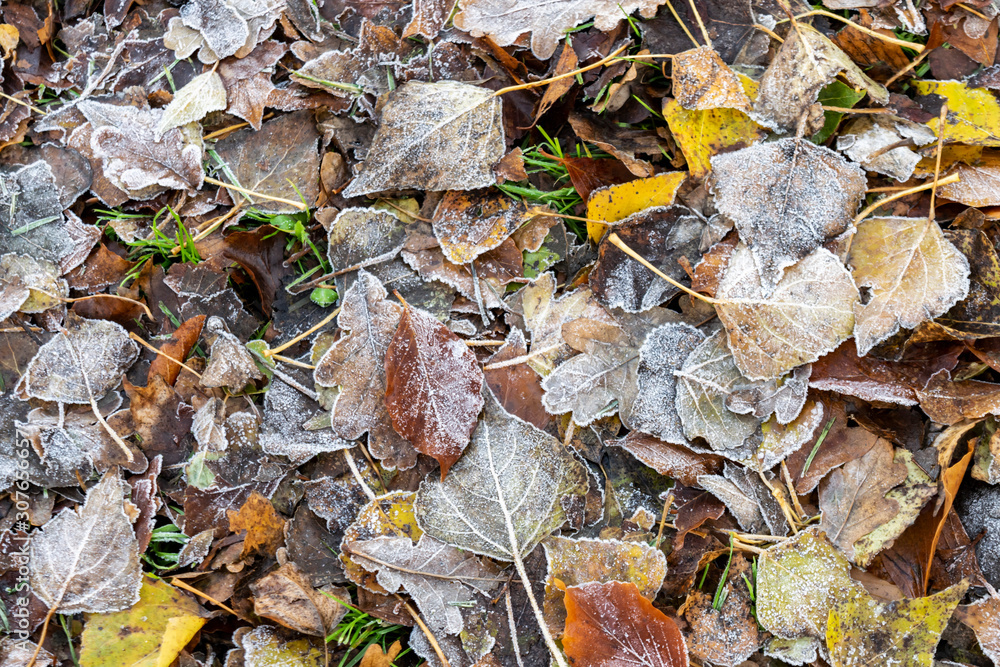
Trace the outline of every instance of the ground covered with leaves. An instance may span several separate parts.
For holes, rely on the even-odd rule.
[[[0,17],[0,667],[496,667],[1000,665],[1000,161],[999,2],[983,0],[670,0],[8,0]]]

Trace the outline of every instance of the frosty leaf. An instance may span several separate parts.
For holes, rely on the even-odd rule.
[[[275,375],[272,379],[264,398],[263,420],[261,424],[260,445],[269,454],[287,456],[292,462],[301,463],[323,452],[332,452],[347,448],[353,445],[338,437],[329,429],[308,430],[304,427],[308,421],[326,413],[316,402]]]
[[[699,476],[714,473],[721,470],[723,458],[712,455],[693,452],[689,447],[668,443],[633,430],[623,439],[607,442],[609,446],[623,448],[638,460],[661,475],[669,477],[687,486],[695,486]]]
[[[551,419],[542,404],[543,392],[539,375],[526,364],[519,364],[484,371],[485,381],[502,406],[510,413],[544,430]],[[504,361],[526,355],[527,351],[524,335],[520,329],[514,327],[508,334],[504,344],[488,361],[487,365]]]
[[[298,111],[269,121],[262,126],[260,131],[245,129],[229,134],[216,144],[216,151],[225,163],[239,186],[259,193],[312,205],[319,193],[318,177],[320,164],[317,146],[319,137],[311,111]],[[247,196],[257,211],[269,214],[299,212],[293,205],[267,200],[254,201],[252,196]]]
[[[29,364],[16,389],[23,396],[54,402],[76,404],[89,404],[92,398],[99,399],[120,383],[122,375],[138,357],[138,347],[119,324],[105,320],[88,320],[69,313],[63,331],[41,347]]]
[[[601,31],[610,31],[618,25],[624,15],[630,15],[638,10],[643,18],[652,18],[661,2],[657,0],[628,0],[621,4],[607,0],[592,2],[575,0],[553,4],[532,0],[460,0],[459,9],[453,20],[456,27],[478,37],[487,36],[501,46],[509,46],[522,34],[531,32],[531,49],[536,58],[547,60],[553,55],[564,33],[590,17],[594,17],[594,26]]]
[[[242,660],[244,667],[324,667],[326,663],[323,644],[317,640],[302,636],[291,639],[282,634],[276,626],[260,625],[248,631],[245,627],[237,631],[234,641],[242,650]]]
[[[956,616],[961,622],[972,629],[975,633],[983,653],[997,664],[1000,660],[1000,595],[983,599],[973,604],[958,608]]]
[[[619,238],[628,246],[674,280],[686,279],[687,275],[679,262],[683,258],[694,264],[701,258],[699,248],[704,226],[701,218],[685,207],[673,206],[668,208],[652,208],[629,217],[616,231]],[[618,246],[605,239],[599,247],[598,261],[590,273],[589,284],[599,301],[608,308],[621,308],[627,312],[642,312],[666,302],[678,293],[678,289],[626,255]]]
[[[785,269],[811,253],[829,238],[839,235],[850,226],[867,187],[864,173],[835,152],[802,139],[783,139],[775,142],[760,144],[712,158],[712,186],[718,210],[734,221],[741,239],[752,253],[766,297]]]
[[[820,487],[819,503],[822,514],[820,528],[827,533],[833,543],[851,560],[855,561],[854,543],[895,516],[899,510],[899,504],[885,495],[907,477],[907,467],[902,463],[894,461],[894,450],[890,442],[880,439],[872,449],[862,457],[848,463],[828,476]]]
[[[715,452],[736,459],[746,458],[755,450],[760,438],[759,420],[749,415],[740,415],[730,412],[725,406],[725,398],[733,387],[749,383],[737,367],[730,352],[724,331],[718,331],[698,345],[687,358],[681,370],[674,373],[677,378],[676,409],[682,423],[685,436],[691,439],[704,438]]]
[[[532,551],[536,545],[566,521],[566,513],[562,501],[563,497],[584,494],[588,485],[585,469],[551,436],[505,412],[490,392],[485,391],[485,412],[465,453],[443,481],[424,479],[418,492],[414,509],[420,527],[435,538],[463,549],[504,561],[518,561]]]
[[[760,473],[726,462],[723,475],[704,475],[698,477],[698,484],[721,500],[730,511],[744,530],[751,533],[760,534],[766,531],[775,536],[788,534],[789,526],[772,490],[764,483],[767,479],[764,473]]]
[[[393,29],[384,25],[377,25],[363,19],[357,37],[357,45],[348,49],[323,51],[316,57],[310,59],[299,69],[292,74],[296,81],[305,86],[321,89],[332,95],[347,98],[356,96],[363,91],[378,94],[386,92],[386,83],[381,66],[396,63],[402,59],[407,42],[402,42]]]
[[[856,667],[889,664],[914,667],[933,664],[935,649],[954,611],[968,588],[968,583],[964,581],[932,596],[915,599],[905,599],[882,604],[867,596],[859,596],[836,605],[831,609],[826,634],[827,644],[832,664],[836,667]]]
[[[943,185],[939,188],[940,196],[969,206],[982,207],[1000,205],[1000,189],[1000,161],[994,156],[983,155],[982,159],[971,165],[960,163],[956,164],[953,173],[957,173],[961,179],[957,182]]]
[[[688,356],[705,338],[704,334],[690,325],[682,323],[669,323],[656,328],[648,335],[639,352],[639,362],[637,372],[637,397],[627,418],[627,427],[655,436],[668,443],[684,445],[688,444],[675,404],[677,391],[675,371],[680,370]]]
[[[139,599],[142,580],[137,542],[124,496],[126,487],[116,472],[109,472],[89,490],[84,504],[76,509],[64,509],[38,532],[33,534],[30,547],[31,589],[49,608],[67,614],[119,611],[135,604]]]
[[[414,513],[414,493],[398,491],[392,491],[364,504],[344,531],[343,543],[362,543],[382,537],[397,538],[406,538],[412,542],[421,540],[423,532],[417,523]],[[351,559],[347,553],[342,551],[339,556],[344,568],[345,575],[360,587],[379,594],[388,594],[378,582],[376,568],[370,569]],[[347,505],[342,498],[331,498],[339,506]],[[317,504],[314,500],[314,496],[310,493],[310,507],[315,508]],[[332,529],[338,527],[327,524]]]
[[[462,454],[476,426],[479,413],[483,406],[482,391],[484,377],[475,356],[466,344],[430,314],[406,306],[384,357],[386,379],[385,405],[397,433],[409,440],[418,451],[436,459],[441,466],[442,479]]]
[[[492,190],[469,192],[449,192],[445,194],[435,211],[432,219],[434,232],[447,259],[456,264],[466,264],[482,254],[498,246],[515,231],[531,219],[527,214],[525,206],[503,193]]]
[[[791,31],[761,80],[759,93],[754,106],[755,120],[776,130],[789,131],[795,130],[799,122],[817,100],[821,89],[842,72],[850,84],[857,88],[864,88],[875,102],[886,104],[889,99],[888,91],[880,84],[868,77],[838,46],[811,26],[799,24]]]
[[[232,2],[225,0],[192,0],[181,8],[179,17],[172,18],[169,23],[169,30],[164,39],[164,45],[173,50],[178,59],[186,58],[199,48],[198,59],[204,63],[211,63],[230,56],[244,57],[250,54],[256,45],[272,33],[276,22],[285,6],[285,2],[273,0],[244,0],[240,2]]]
[[[284,542],[284,520],[269,500],[257,491],[253,491],[238,510],[231,510],[227,512],[230,532],[237,533],[245,531],[241,556],[245,558],[252,554],[265,554],[274,553],[275,549]]]
[[[214,339],[211,345],[211,355],[201,379],[201,384],[206,387],[227,387],[231,392],[238,393],[251,381],[264,378],[250,353],[237,337],[227,331],[223,322],[220,318],[214,316],[209,318],[205,326],[207,335]]]
[[[746,463],[762,471],[769,470],[811,440],[822,422],[824,408],[821,403],[809,401],[805,405],[797,418],[785,425],[781,424],[775,416],[762,425],[763,439],[752,460]]]
[[[802,364],[809,363],[834,350],[851,335],[854,328],[854,309],[858,299],[858,292],[848,272],[837,258],[825,248],[816,250],[789,269],[770,292],[762,285],[750,249],[742,245],[735,249],[717,292],[717,312],[728,333],[729,344],[736,365],[746,377],[755,380],[775,379]]]
[[[165,112],[157,109],[141,109],[131,106],[120,106],[85,100],[77,106],[93,126],[90,144],[96,158],[102,159],[104,175],[114,186],[124,191],[134,199],[148,200],[169,189],[193,190],[201,187],[204,177],[201,161],[202,149],[199,129],[197,137],[190,137],[181,127],[169,130],[158,138],[156,130]]]
[[[363,268],[387,261],[398,254],[406,241],[406,225],[392,212],[370,208],[351,207],[341,210],[330,225],[328,235],[328,258],[334,271],[341,271],[354,267]]]
[[[451,81],[434,83],[407,82],[391,92],[382,111],[381,122],[371,144],[362,171],[343,192],[345,198],[384,191],[411,188],[426,190],[466,190],[487,187],[496,181],[491,168],[505,153],[505,142],[501,114],[501,101],[487,89]]]
[[[13,310],[25,313],[38,313],[59,306],[69,294],[68,283],[60,277],[60,269],[56,264],[43,259],[37,260],[29,256],[9,253],[0,257],[0,293],[4,294],[3,301],[11,288],[23,288],[23,297]],[[0,307],[0,319],[4,319],[11,313],[3,314]]]
[[[199,121],[210,112],[226,109],[227,105],[226,90],[219,74],[213,69],[196,77],[177,92],[165,109],[154,137],[159,140],[166,131],[192,122]]]
[[[286,563],[250,585],[254,598],[254,613],[258,616],[269,619],[300,633],[313,636],[324,637],[332,631],[347,612],[347,608],[343,603],[350,603],[350,597],[346,590],[330,587],[318,590],[313,587],[303,572],[293,563]]]
[[[377,279],[361,269],[356,281],[344,295],[339,325],[350,334],[340,338],[317,362],[314,376],[317,384],[326,387],[341,387],[332,411],[331,424],[334,432],[346,440],[357,440],[367,431],[372,454],[388,463],[405,469],[413,466],[416,460],[416,451],[394,431],[385,404],[386,379],[385,356],[402,314],[400,306],[386,300],[387,292]]]
[[[416,545],[407,537],[379,537],[369,540],[344,543],[343,550],[353,562],[372,572],[377,572],[377,581],[388,593],[406,592],[415,600],[426,622],[437,631],[453,635],[462,631],[465,627],[460,608],[477,600],[477,594],[487,595],[505,580],[498,567],[483,559],[468,555],[425,534]]]
[[[735,109],[748,112],[751,104],[736,73],[731,70],[711,46],[702,46],[675,55],[672,60],[672,75],[673,95],[683,109],[694,110],[706,110],[722,108]]]
[[[641,595],[634,584],[618,582],[590,583],[568,588],[566,594],[567,620],[563,643],[567,655],[578,667],[613,667],[617,665],[629,664],[641,667],[683,667],[689,664],[685,641],[676,624]]]
[[[728,577],[721,583],[721,594],[716,602],[707,592],[697,591],[691,593],[684,605],[684,617],[690,627],[686,638],[691,656],[714,665],[733,667],[743,664],[759,647],[760,641],[757,622],[751,613],[752,601],[747,583],[752,575],[750,565],[742,554],[737,554],[727,566]]]
[[[666,558],[660,550],[642,543],[632,543],[615,540],[589,539],[571,539],[554,535],[543,543],[548,565],[544,605],[545,619],[554,633],[561,634],[565,625],[564,589],[568,586],[574,586],[590,582],[607,583],[611,581],[633,583],[645,599],[652,601],[660,590],[667,571]]]
[[[825,637],[827,620],[831,607],[839,601],[846,601],[863,594],[863,590],[850,576],[850,563],[832,546],[823,533],[814,528],[802,532],[790,539],[766,550],[759,558],[757,577],[757,617],[765,628],[779,637],[794,639],[805,636],[820,638]]]
[[[207,622],[209,615],[194,599],[160,579],[144,578],[137,603],[129,609],[87,617],[81,637],[80,664],[154,665],[169,664],[175,660],[183,649]]]
[[[903,328],[913,328],[922,322],[940,316],[968,294],[970,269],[968,260],[943,236],[940,228],[934,221],[924,218],[884,217],[867,219],[860,224],[852,244],[848,261],[858,288],[870,288],[870,300],[855,306],[855,335],[858,353],[864,356],[876,345]]]
[[[964,420],[977,420],[989,414],[1000,414],[1000,384],[975,380],[952,381],[948,370],[942,370],[932,376],[925,387],[916,391],[921,409],[936,423],[948,425],[958,424]]]
[[[413,17],[404,29],[402,37],[406,38],[421,35],[430,40],[434,40],[446,23],[454,4],[449,0],[416,0],[413,4]]]
[[[967,257],[970,265],[970,283],[968,295],[943,315],[937,318],[934,323],[957,337],[990,337],[1000,331],[1000,268],[1000,258],[992,242],[983,232],[977,229],[952,229],[945,232],[945,238]]]
[[[39,160],[12,173],[0,175],[0,254],[15,253],[58,263],[73,251],[75,243],[67,232],[55,177],[51,168],[45,161]]]
[[[836,146],[850,158],[863,165],[866,169],[890,176],[901,182],[907,181],[911,176],[921,156],[909,147],[907,143],[917,146],[929,144],[936,139],[935,134],[925,126],[899,118],[880,116],[861,116],[852,121],[838,137]],[[947,197],[943,186],[939,193]],[[892,147],[900,144],[905,144],[898,147]]]

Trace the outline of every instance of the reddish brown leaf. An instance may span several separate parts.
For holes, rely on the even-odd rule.
[[[181,369],[180,365],[168,359],[166,355],[180,361],[184,360],[198,341],[201,331],[206,319],[206,315],[199,315],[184,322],[160,348],[164,355],[158,355],[153,359],[147,374],[147,385],[152,382],[154,376],[161,375],[169,386],[174,384]]]
[[[609,445],[623,448],[644,464],[654,469],[658,473],[672,478],[687,486],[696,486],[698,476],[719,473],[722,468],[723,458],[715,455],[697,453],[686,447],[665,442],[653,436],[636,431],[632,431],[623,439],[608,443]]]
[[[284,521],[274,508],[269,500],[255,490],[237,511],[228,510],[229,530],[234,533],[246,530],[246,535],[244,539],[242,557],[255,553],[260,554],[271,554],[284,542]]]
[[[575,667],[616,667],[627,664],[654,667],[686,667],[688,663],[687,646],[675,622],[653,606],[639,591],[634,583],[611,582],[607,583],[590,583],[567,588],[565,600],[567,615],[563,646],[566,653]]]
[[[934,421],[941,424],[952,425],[966,419],[978,419],[988,414],[1000,414],[1000,384],[971,380],[954,382],[950,379],[948,371],[942,370],[934,375],[924,389],[916,392],[919,399],[921,409]]]
[[[484,371],[485,381],[506,411],[544,430],[551,418],[542,405],[541,377],[526,363],[522,363]],[[514,329],[508,336],[506,342],[488,361],[487,365],[501,363],[527,354],[527,348],[523,333],[518,329]]]
[[[385,404],[395,430],[414,445],[417,450],[436,459],[441,464],[442,479],[468,445],[483,405],[481,393],[484,378],[475,356],[464,342],[431,315],[407,305],[385,355],[385,365],[387,378]]]
[[[98,291],[121,282],[134,264],[108,249],[103,243],[93,250],[84,263],[66,275],[70,288],[90,293]]]

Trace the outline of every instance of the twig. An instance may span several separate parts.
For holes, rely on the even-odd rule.
[[[930,189],[936,185],[945,185],[957,182],[961,179],[957,173],[939,180],[934,183],[927,183],[914,187],[903,190],[882,199],[865,208],[862,212],[855,217],[854,223],[857,224],[874,211],[886,204],[915,193]]]
[[[206,600],[221,608],[235,616],[239,616],[233,609],[209,595],[191,586],[177,577],[172,577],[170,583],[174,586],[180,588]]]
[[[450,663],[438,643],[436,638],[433,633],[420,617],[416,610],[398,594],[394,595],[404,606],[415,622],[424,634],[438,658],[441,662],[443,667],[450,667]]]
[[[471,347],[480,346],[502,346],[506,341],[484,340],[467,340],[464,341],[466,345]]]
[[[955,7],[956,6],[988,22],[992,21],[992,19],[979,11],[962,3],[956,3]]]
[[[129,332],[129,337],[155,353],[184,368],[200,378],[203,375],[183,362],[164,352],[153,346],[133,332]]]
[[[784,43],[784,39],[765,26],[755,23],[752,27],[766,34],[780,43]]]
[[[1,97],[21,106],[23,106],[42,115],[48,115],[48,112],[34,106],[17,98],[2,92],[0,92],[0,97]]]
[[[674,497],[672,492],[669,492],[664,500],[664,504],[656,540],[655,545],[655,549],[659,549],[664,529],[666,522],[666,518],[670,507],[673,501]]]
[[[945,131],[945,124],[948,108],[947,102],[941,106],[939,117],[938,140],[936,154],[935,168],[931,191],[928,218],[929,222],[934,220],[935,214],[936,193],[939,181],[943,143]]]
[[[794,485],[790,472],[784,460],[782,460],[781,465],[782,474],[792,502],[798,517],[805,517],[805,513],[800,503],[797,493],[795,492]]]
[[[612,60],[627,48],[629,44],[625,44],[604,58],[597,62],[587,66],[559,75],[550,78],[518,85],[503,88],[493,93],[492,97],[496,97],[514,91],[533,88],[549,84],[562,79],[573,77],[579,74],[601,66]]]
[[[41,634],[36,646],[36,648],[26,666],[27,667],[33,667],[39,654],[45,639],[50,621],[56,610],[58,604],[54,604],[49,610],[43,621],[43,625]]]
[[[685,286],[666,275],[637,253],[628,246],[618,237],[616,233],[612,232],[608,238],[610,242],[658,276],[677,288],[691,296],[713,305],[728,303],[728,302],[703,295]]]
[[[317,367],[279,354],[272,354],[271,357],[275,360],[291,365],[307,369],[313,370]]]
[[[265,350],[262,354],[265,356],[270,357],[283,351],[309,336],[326,325],[339,315],[342,307],[338,307],[318,323],[306,331],[283,344],[275,348]]]
[[[828,11],[816,9],[800,14],[793,17],[795,20],[817,15],[822,16],[842,22],[874,38],[913,50],[919,53],[925,51],[925,46],[921,44],[906,41],[890,37],[859,25],[851,20]],[[783,19],[777,23],[785,22],[790,19]]]
[[[246,195],[290,205],[299,210],[307,210],[309,206],[299,201],[295,201],[279,197],[268,195],[243,188],[243,187],[227,183],[211,177],[205,176],[204,182],[237,191]]]
[[[551,345],[539,350],[534,350],[528,354],[503,361],[488,364],[483,367],[483,371],[495,370],[525,363],[533,358],[560,348],[562,343]]]
[[[694,0],[689,0],[689,3],[694,14],[697,23],[705,40],[707,46],[712,47],[712,43],[707,30],[697,9]]]
[[[669,10],[684,32],[692,42],[695,48],[699,48],[701,45],[697,41],[684,23],[680,18],[678,14],[672,5],[671,0],[666,0],[666,4]]]
[[[910,62],[908,65],[901,69],[888,79],[884,85],[887,88],[898,79],[914,68],[928,56],[934,49],[929,50],[926,50],[919,54],[917,58]]]
[[[203,137],[203,140],[213,139],[236,130],[249,126],[250,122],[242,122],[215,131]],[[273,113],[268,113],[267,115],[263,116],[261,120],[267,120],[275,115]]]
[[[371,502],[376,499],[376,495],[361,475],[351,454],[349,449],[343,449],[342,451],[346,461],[352,473],[356,480],[361,486],[363,490]]]

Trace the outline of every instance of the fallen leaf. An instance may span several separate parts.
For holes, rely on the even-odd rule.
[[[446,193],[436,208],[432,219],[434,232],[448,261],[458,264],[467,264],[484,253],[498,246],[520,227],[530,219],[525,206],[502,193],[492,190],[479,190],[470,192],[455,191]]]
[[[305,635],[324,637],[331,633],[348,611],[344,603],[350,603],[350,596],[346,589],[332,587],[316,590],[294,563],[287,563],[249,585],[254,597],[254,615],[266,618]]]
[[[541,377],[526,364],[516,364],[500,368],[484,369],[485,381],[490,390],[507,412],[544,430],[551,418],[542,403],[543,391],[541,387]],[[522,330],[513,327],[504,343],[487,362],[486,366],[511,360],[527,354],[527,347]]]
[[[984,654],[996,663],[1000,662],[1000,598],[994,596],[985,598],[970,605],[958,607],[954,616],[974,631]]]
[[[66,280],[60,277],[60,268],[52,262],[45,260],[36,260],[30,256],[8,253],[0,256],[0,291],[3,295],[2,301],[10,306],[0,308],[0,315],[7,317],[14,312],[20,312],[28,314],[39,313],[60,306],[69,295],[69,287]],[[16,293],[18,297],[12,298],[12,293]]]
[[[383,537],[404,537],[413,542],[418,542],[424,534],[415,517],[414,504],[415,494],[410,492],[393,491],[376,498],[364,504],[344,531],[343,542],[349,544],[355,542],[364,542]],[[389,594],[378,582],[376,569],[369,569],[351,559],[348,554],[341,551],[339,557],[348,578],[361,588],[383,595]],[[338,505],[346,504],[337,498]],[[311,501],[311,507],[315,507],[315,503]]]
[[[349,207],[340,211],[329,226],[327,256],[334,271],[343,271],[356,268],[366,268],[390,260],[403,249],[406,239],[406,226],[394,212],[371,208]]]
[[[994,336],[998,331],[996,323],[1000,317],[1000,293],[996,290],[1000,282],[1000,259],[993,245],[981,231],[970,229],[950,229],[945,232],[945,238],[965,256],[970,265],[970,281],[968,295],[945,313],[934,320],[934,324],[945,328],[947,332],[957,338],[984,337]]]
[[[760,144],[712,158],[711,187],[716,196],[716,208],[733,220],[742,240],[750,248],[766,297],[786,269],[813,252],[828,239],[847,231],[864,196],[866,181],[863,172],[833,151],[800,139],[782,139],[775,142]]]
[[[234,641],[242,650],[242,656],[244,667],[322,667],[326,664],[324,647],[307,637],[289,639],[282,635],[277,627],[268,625],[260,625],[243,633],[237,631],[238,639],[234,637]]]
[[[641,596],[635,584],[619,582],[590,583],[568,588],[566,592],[567,621],[563,641],[564,650],[574,665],[582,667],[612,667],[626,662],[647,667],[680,667],[688,664],[687,646],[675,622]]]
[[[454,6],[450,0],[415,0],[413,7],[413,17],[402,32],[403,39],[417,35],[421,35],[428,40],[434,40],[445,25]]]
[[[660,155],[663,148],[663,141],[656,132],[632,128],[623,128],[607,119],[587,116],[573,112],[568,119],[573,130],[581,140],[591,142],[618,159],[636,176],[643,178],[654,176],[655,170],[649,162],[635,157],[639,155]]]
[[[712,455],[696,453],[684,446],[669,443],[648,435],[633,431],[624,438],[606,443],[610,446],[623,448],[644,464],[660,474],[671,478],[687,486],[696,486],[698,476],[715,473],[721,471],[722,459]]]
[[[622,221],[639,212],[652,208],[673,206],[677,191],[688,176],[682,172],[668,172],[647,178],[641,178],[618,184],[592,189],[587,200],[588,235],[592,241],[599,244],[609,224]],[[608,224],[594,223],[595,220],[603,221]]]
[[[260,444],[264,451],[272,455],[286,456],[294,463],[304,462],[319,454],[338,451],[352,447],[353,443],[343,440],[328,428],[313,428],[310,422],[321,418],[327,414],[317,402],[275,374],[264,397],[263,416],[260,433]]]
[[[901,183],[910,179],[921,156],[912,149],[934,142],[937,136],[925,126],[897,117],[880,115],[876,116],[861,116],[852,121],[837,138],[837,149],[868,170],[891,176]]]
[[[777,499],[773,484],[764,473],[759,474],[747,468],[726,462],[723,468],[723,475],[703,475],[698,477],[698,485],[711,493],[724,503],[735,518],[743,530],[752,534],[761,534],[766,531],[775,536],[782,536],[788,534],[790,527]]]
[[[952,425],[967,420],[976,420],[990,414],[1000,414],[1000,384],[976,380],[952,381],[948,370],[943,370],[933,375],[925,387],[916,391],[921,409],[934,421],[941,424]]]
[[[711,159],[717,155],[749,147],[766,137],[766,129],[760,126],[742,111],[724,108],[705,110],[687,110],[675,99],[664,98],[662,112],[672,135],[685,158],[692,178],[701,179],[708,175],[712,169]]]
[[[219,73],[213,69],[194,78],[176,93],[172,101],[165,108],[154,137],[159,140],[166,131],[193,122],[199,121],[212,111],[227,109],[226,91]]]
[[[154,377],[158,375],[169,385],[174,385],[181,370],[181,366],[167,357],[171,357],[179,361],[185,360],[200,338],[201,332],[206,319],[205,315],[199,315],[184,322],[174,331],[170,338],[159,348],[163,355],[156,355],[150,365],[147,375],[147,385],[152,382]]]
[[[250,381],[263,379],[263,375],[257,367],[251,354],[238,338],[227,330],[221,318],[212,315],[207,321],[205,328],[212,342],[209,361],[202,375],[201,384],[205,387],[225,387],[236,394],[245,388]]]
[[[751,108],[751,102],[735,72],[728,67],[716,51],[710,46],[702,46],[677,54],[672,59],[672,91],[674,97],[683,109],[692,110],[733,109],[749,112]]]
[[[221,3],[216,0],[191,0],[182,6],[178,17],[170,19],[164,41],[166,47],[173,50],[178,59],[185,59],[197,50],[199,61],[209,64],[230,56],[244,57],[250,54],[258,43],[272,33],[283,6],[280,2],[272,4],[264,0],[253,0],[240,4]]]
[[[252,554],[271,554],[284,540],[284,519],[278,514],[269,500],[258,492],[253,491],[238,511],[228,510],[229,530],[234,533],[246,530],[243,543],[242,558]]]
[[[859,225],[847,260],[858,288],[869,288],[870,299],[855,306],[855,336],[858,353],[864,356],[876,345],[893,335],[901,328],[914,328],[920,323],[943,314],[968,295],[969,287],[969,262],[943,235],[939,226],[929,219],[889,217],[867,219]]]
[[[988,90],[970,87],[965,83],[957,81],[939,81],[914,79],[913,83],[915,91],[920,95],[938,95],[946,100],[949,112],[942,129],[937,114],[926,125],[938,135],[943,130],[945,143],[961,143],[976,146],[1000,146],[1000,134],[994,131],[1000,121],[1000,104]]]
[[[505,154],[504,130],[501,121],[502,102],[485,89],[452,81],[433,83],[407,82],[391,93],[382,112],[381,120],[360,173],[343,192],[345,198],[389,190],[416,188],[427,190],[468,190],[490,186],[496,181],[491,169]]]
[[[702,591],[694,591],[684,603],[684,617],[690,626],[686,639],[691,656],[703,661],[727,667],[734,667],[741,664],[759,648],[760,644],[757,622],[751,614],[752,601],[747,582],[752,574],[750,565],[742,555],[737,554],[727,566],[728,575],[721,585],[721,604],[714,606],[712,596]]]
[[[385,406],[396,432],[411,442],[418,451],[434,458],[440,463],[442,479],[465,449],[477,424],[479,413],[483,406],[482,391],[484,376],[473,353],[465,343],[430,314],[405,305],[394,336],[386,349],[384,364],[386,378]]]

